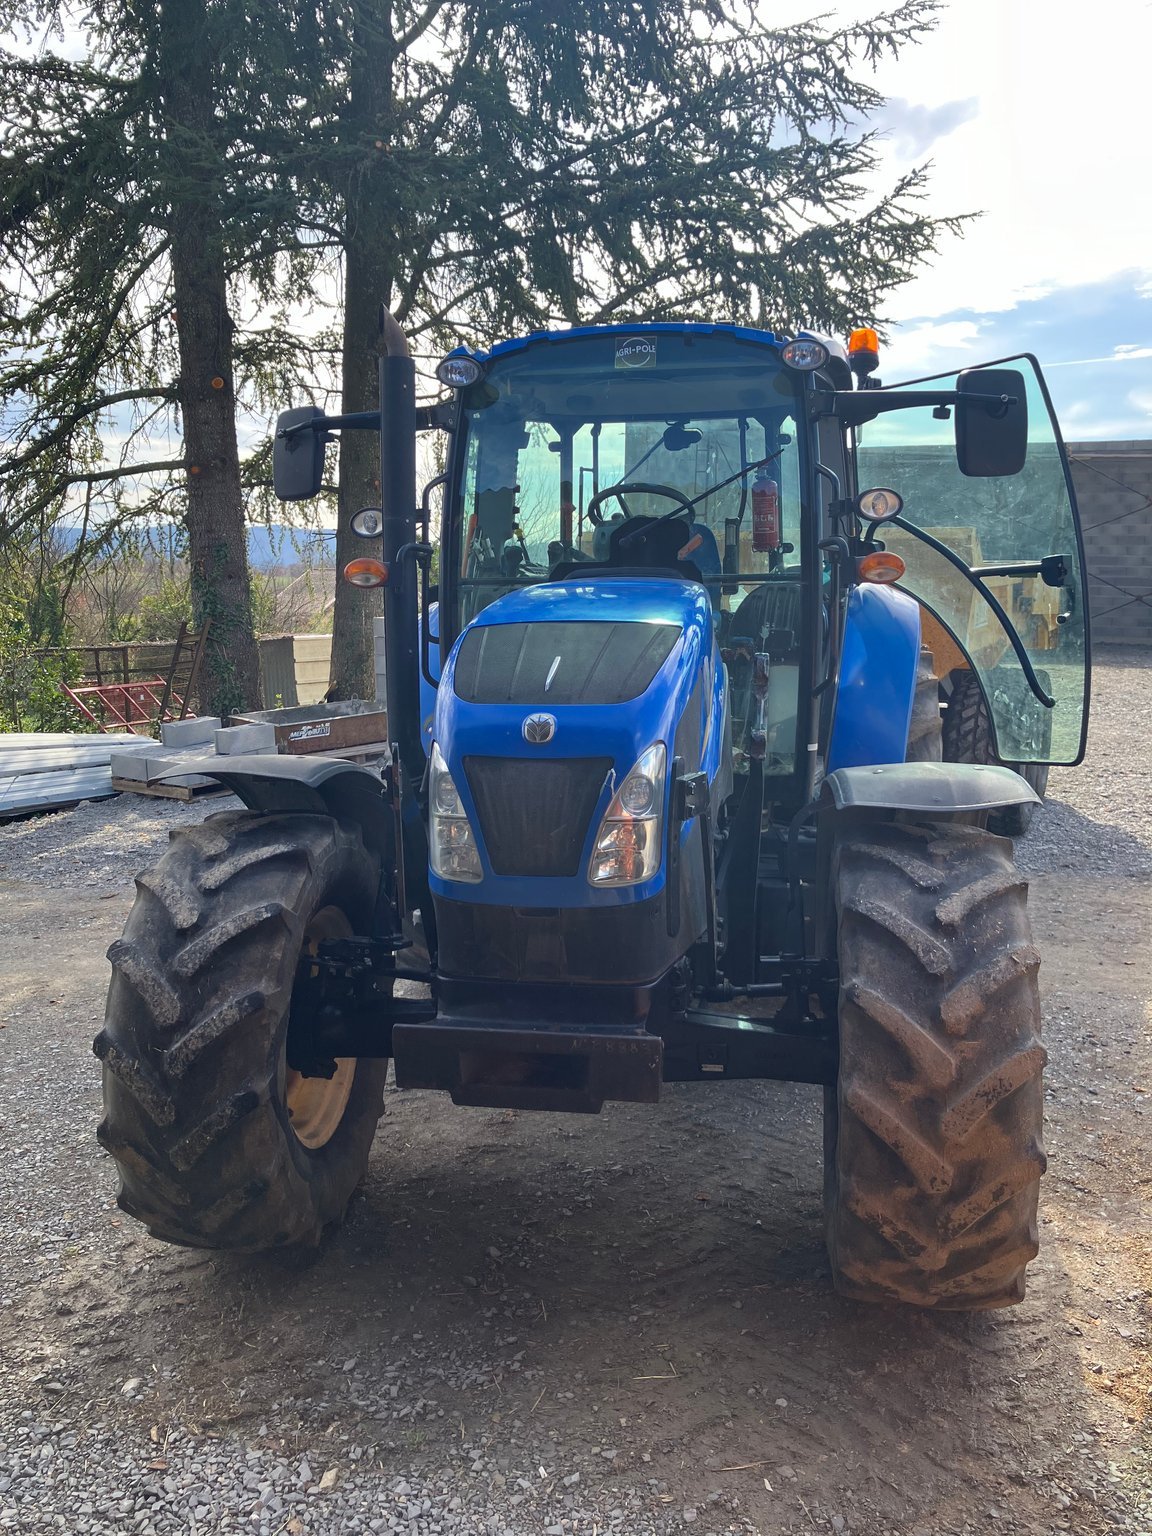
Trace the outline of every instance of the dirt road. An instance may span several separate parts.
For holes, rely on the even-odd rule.
[[[1152,1365],[1152,1052],[1149,1045],[1152,885],[1146,873],[1064,872],[1062,821],[1099,849],[1123,834],[1075,804],[1075,774],[1053,774],[1054,804],[1024,859],[1050,868],[1031,877],[1049,1052],[1048,1174],[1042,1186],[1042,1250],[1021,1308],[970,1317],[869,1310],[833,1296],[822,1246],[819,1091],[782,1084],[673,1087],[658,1108],[612,1106],[598,1119],[454,1109],[438,1095],[390,1093],[368,1180],[342,1231],[310,1259],[241,1261],[161,1247],[115,1210],[113,1165],[94,1146],[99,1074],[88,1050],[102,1011],[106,945],[120,932],[128,898],[24,882],[0,883],[0,1085],[4,1091],[0,1289],[0,1531],[323,1533],[354,1530],[502,1533],[727,1532],[956,1536],[963,1532],[1088,1533],[1152,1531]]]

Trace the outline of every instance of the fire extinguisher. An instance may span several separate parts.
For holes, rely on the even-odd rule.
[[[782,535],[778,485],[776,481],[761,474],[754,482],[751,489],[752,515],[752,548],[758,552],[774,552],[780,550],[783,542]]]

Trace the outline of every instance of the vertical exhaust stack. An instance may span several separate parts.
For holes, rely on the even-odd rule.
[[[390,737],[397,745],[409,788],[421,780],[426,762],[420,732],[418,632],[418,579],[409,552],[416,538],[415,368],[404,332],[392,314],[382,306],[380,315],[379,368],[382,554],[390,575],[384,596],[385,664]]]

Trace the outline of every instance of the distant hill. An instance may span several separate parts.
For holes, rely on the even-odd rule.
[[[248,531],[248,553],[250,564],[256,569],[267,569],[277,565],[291,565],[299,563],[334,565],[334,530],[301,529],[276,524],[269,526],[251,526]],[[73,548],[80,536],[80,528],[64,526],[54,530],[65,550]],[[171,525],[153,530],[157,549],[164,549],[176,530]]]
[[[281,564],[288,565],[302,562],[334,564],[334,530],[293,529],[286,525],[252,526],[248,532],[248,553],[250,563],[257,568],[266,568]]]

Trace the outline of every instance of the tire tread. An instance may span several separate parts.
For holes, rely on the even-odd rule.
[[[320,816],[228,812],[175,832],[158,867],[142,875],[124,936],[108,950],[113,972],[104,1026],[93,1045],[104,1066],[105,1115],[97,1137],[117,1162],[121,1180],[119,1204],[161,1238],[185,1245],[255,1251],[287,1244],[315,1244],[329,1223],[338,1219],[363,1172],[382,1101],[385,1061],[362,1061],[357,1068],[349,1110],[330,1145],[313,1154],[293,1137],[280,1097],[284,1033],[302,935],[311,913],[338,893],[355,911],[375,901],[379,872],[357,829]]]
[[[966,1310],[1011,1305],[1023,1295],[1024,1266],[1036,1251],[1037,1184],[1043,1169],[1041,1075],[1046,1055],[1039,1039],[1038,962],[1026,915],[1026,885],[1012,866],[1010,843],[970,827],[938,827],[925,848],[922,829],[883,822],[842,836],[833,866],[839,921],[841,1067],[829,1148],[828,1238],[838,1288],[857,1299]],[[927,880],[917,865],[927,858],[940,880]]]

